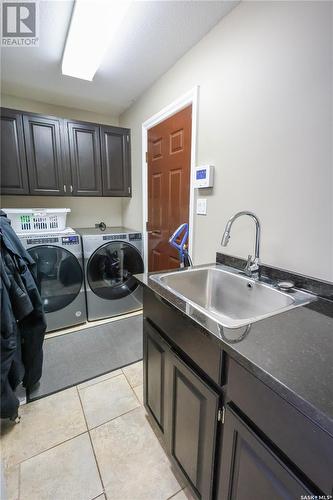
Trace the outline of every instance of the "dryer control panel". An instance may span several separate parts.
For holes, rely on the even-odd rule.
[[[79,236],[73,235],[69,235],[71,236],[62,237],[62,244],[65,245],[72,245],[79,244]]]
[[[131,233],[133,234],[129,234],[129,239],[130,241],[137,240],[142,240],[142,234],[140,233]]]

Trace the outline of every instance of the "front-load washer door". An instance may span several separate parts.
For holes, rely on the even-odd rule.
[[[113,241],[98,248],[90,258],[87,265],[87,277],[90,288],[98,297],[108,300],[112,300],[121,299],[133,293],[138,286],[137,280],[132,276],[143,272],[143,260],[138,250],[133,246],[125,242],[119,241]]]
[[[72,253],[63,248],[51,245],[42,245],[28,249],[29,253],[37,265],[37,278],[40,289],[45,313],[51,313],[63,309],[71,303],[77,296],[81,289],[83,281],[83,276],[82,269],[78,260]]]

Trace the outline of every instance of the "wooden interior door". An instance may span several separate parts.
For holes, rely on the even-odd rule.
[[[147,226],[148,234],[148,271],[155,271],[178,268],[180,264],[177,251],[168,244],[169,238],[179,225],[188,221],[189,217],[190,181],[191,142],[192,106],[189,106],[152,128],[148,132],[148,222]]]

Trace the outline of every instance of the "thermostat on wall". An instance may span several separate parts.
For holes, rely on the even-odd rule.
[[[195,168],[195,172],[194,187],[197,188],[206,188],[213,187],[214,167],[210,165],[204,165]]]

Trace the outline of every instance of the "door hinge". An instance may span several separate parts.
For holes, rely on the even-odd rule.
[[[150,222],[146,221],[146,230],[148,233],[149,229],[149,223]]]
[[[147,150],[145,156],[146,154],[146,163],[148,163],[148,153]]]
[[[223,405],[221,409],[220,407],[218,410],[218,415],[217,420],[223,424],[224,424],[225,420],[225,408]]]

